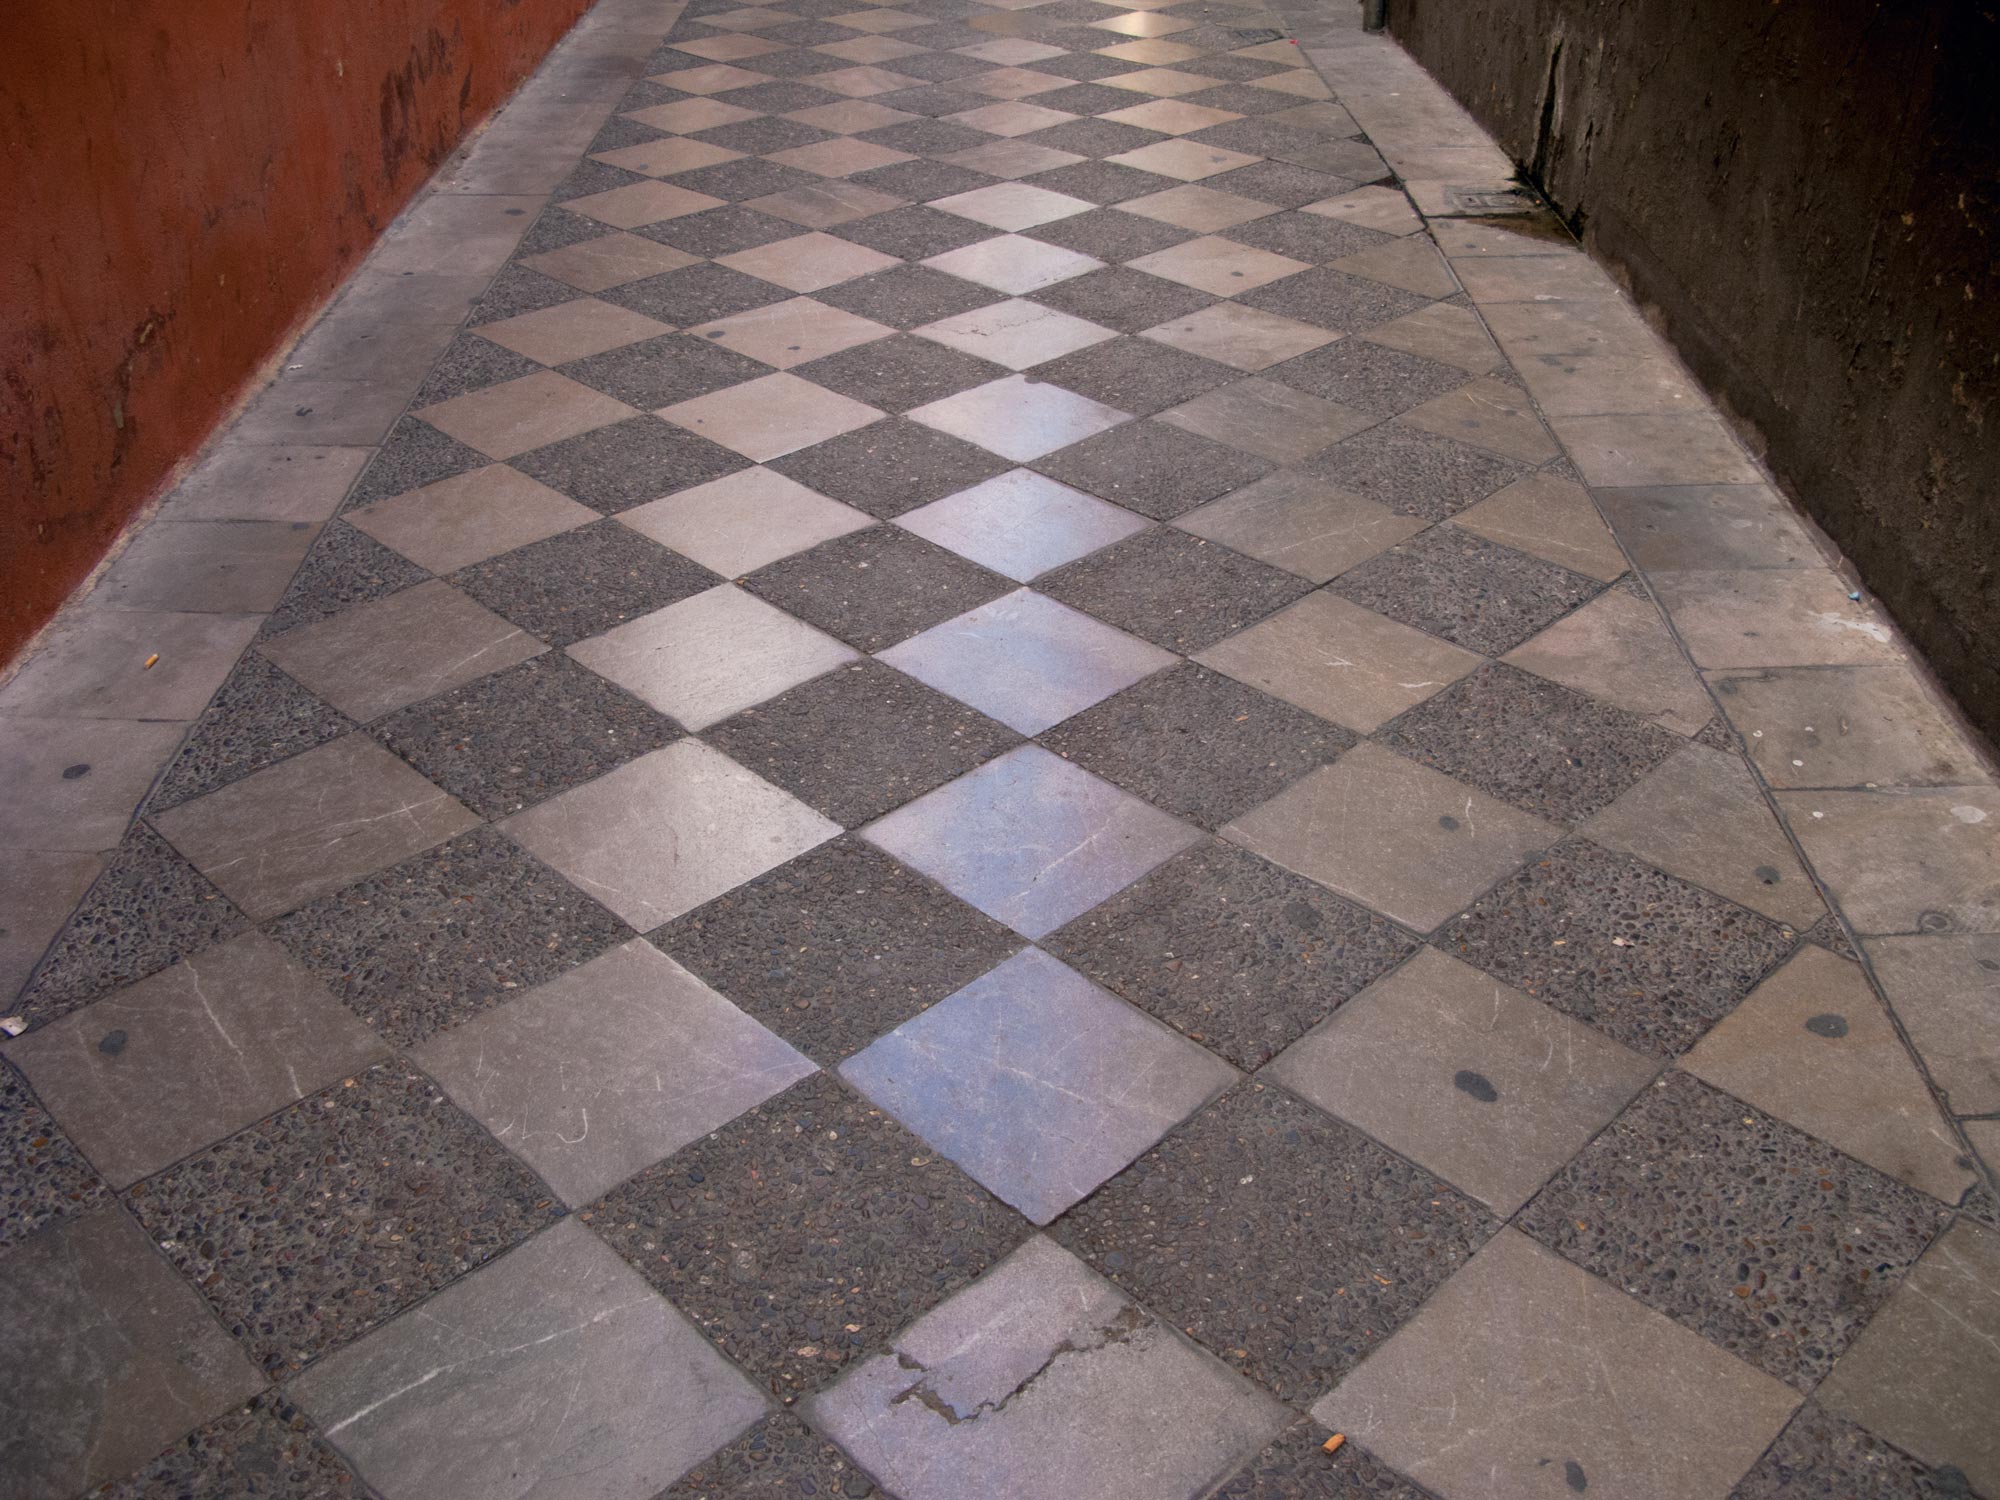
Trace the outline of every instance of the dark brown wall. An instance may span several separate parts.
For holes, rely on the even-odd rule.
[[[1833,536],[1988,735],[2000,736],[2000,438],[1992,426],[2000,377],[2000,24],[1993,4],[1862,0],[1388,0],[1392,33],[1497,136],[1603,260],[1618,268],[1706,384],[1750,433],[1795,499]]]
[[[336,286],[429,173],[559,40],[586,0],[8,0],[0,6],[0,389],[0,663],[43,623],[179,459],[191,452],[295,324]]]

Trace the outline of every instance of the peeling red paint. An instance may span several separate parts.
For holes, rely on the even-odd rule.
[[[44,622],[176,464],[198,445],[300,318],[333,290],[442,158],[537,64],[590,0],[379,0],[365,7],[315,0],[265,6],[119,0],[110,10],[69,0],[10,0],[0,50],[0,181],[8,229],[0,266],[0,660]]]

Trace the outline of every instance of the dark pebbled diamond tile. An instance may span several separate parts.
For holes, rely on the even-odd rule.
[[[922,204],[914,204],[834,227],[827,232],[880,252],[910,260],[920,260],[990,238],[999,232],[990,227]],[[894,131],[906,127],[888,127]]]
[[[283,759],[326,742],[354,727],[351,722],[254,651],[242,657],[163,773],[159,785],[147,804],[149,811],[162,810],[219,788]]]
[[[1304,468],[1341,488],[1402,514],[1429,521],[1444,520],[1532,471],[1530,466],[1485,453],[1418,430],[1382,424],[1339,442],[1308,460]]]
[[[1973,1493],[1960,1470],[1948,1468],[1932,1469],[1840,1417],[1836,1417],[1810,1399],[1803,1404],[1777,1440],[1731,1492],[1731,1500],[1887,1500],[1973,1500]]]
[[[1191,231],[1109,207],[1101,207],[1023,231],[1026,236],[1082,253],[1113,265],[1185,242],[1195,237]]]
[[[451,580],[475,600],[552,646],[568,646],[723,582],[716,575],[609,518],[545,539],[460,571]]]
[[[1064,387],[1109,406],[1143,416],[1177,405],[1219,385],[1240,378],[1240,372],[1192,354],[1133,337],[1124,337],[1071,353],[1035,368],[1035,379]]]
[[[1414,293],[1348,275],[1323,266],[1291,276],[1243,294],[1238,301],[1334,331],[1357,332],[1422,308],[1429,300]]]
[[[467,325],[473,328],[576,300],[586,295],[578,289],[524,265],[511,264],[504,266],[470,311]],[[647,180],[633,176],[634,183]]]
[[[861,650],[877,652],[1013,589],[1014,582],[896,527],[874,527],[836,538],[748,575],[743,584],[754,594]]]
[[[856,827],[970,770],[1019,742],[1019,734],[884,664],[865,662],[828,672],[706,731],[703,737],[732,758],[846,827]]]
[[[1795,944],[1791,930],[1631,858],[1576,839],[1560,845],[1482,898],[1435,936],[1435,946],[1650,1055],[1676,1055],[1689,1047],[1731,1010]]]
[[[0,1061],[0,1248],[26,1238],[47,1223],[94,1208],[109,1191],[85,1158],[61,1132],[11,1066]]]
[[[1292,1403],[1315,1400],[1390,1336],[1499,1226],[1480,1206],[1349,1128],[1276,1090],[1249,1081],[1224,1095],[1055,1224],[1055,1236],[1141,1301],[1237,1369]]]
[[[1394,416],[1464,385],[1475,378],[1465,370],[1361,339],[1348,338],[1329,344],[1264,371],[1266,377],[1365,413],[1385,417]]]
[[[1168,649],[1191,655],[1258,621],[1312,590],[1311,582],[1171,527],[1157,527],[1087,556],[1037,580],[1039,591]]]
[[[1338,577],[1330,587],[1345,598],[1486,655],[1500,656],[1601,592],[1605,585],[1544,560],[1491,541],[1455,526],[1439,524],[1368,559]]]
[[[612,288],[602,294],[602,299],[673,325],[696,326],[791,297],[786,289],[716,264],[706,263],[685,267]]]
[[[1859,961],[1859,955],[1836,918],[1829,913],[1816,921],[1803,935],[1802,941],[1809,942],[1841,957],[1853,961]]]
[[[770,372],[765,365],[706,340],[675,333],[609,351],[561,366],[560,373],[636,407],[654,409],[684,401],[757,378]],[[652,426],[667,426],[656,418],[641,416],[582,435],[587,438],[614,431],[645,432]]]
[[[31,1027],[45,1024],[118,986],[132,983],[250,929],[249,921],[159,835],[141,823],[127,835],[51,947],[16,1007]]]
[[[918,156],[939,156],[991,143],[995,138],[984,132],[947,120],[917,118],[862,133],[854,138]],[[906,197],[916,196],[894,188],[866,173],[870,184]]]
[[[886,1497],[836,1445],[810,1430],[795,1415],[781,1411],[764,1419],[738,1439],[701,1462],[660,1495],[657,1500],[786,1500],[790,1497],[824,1497],[828,1500],[867,1500],[871,1497]]]
[[[797,224],[734,202],[728,205],[661,222],[638,231],[648,238],[691,254],[712,258],[794,237],[801,232]]]
[[[948,83],[928,82],[920,85],[871,96],[871,102],[910,114],[937,118],[989,106],[994,102],[990,97],[968,89],[951,87]]]
[[[1011,465],[984,449],[908,420],[899,418],[880,422],[774,460],[767,466],[821,493],[885,519],[972,486],[1006,471]]]
[[[589,780],[680,736],[672,721],[562,653],[549,652],[387,717],[371,726],[371,732],[433,782],[487,819],[500,818]]]
[[[280,1376],[344,1344],[518,1242],[562,1211],[540,1182],[422,1076],[392,1062],[310,1098],[131,1189],[126,1200],[144,1227],[267,1373]]]
[[[615,113],[586,147],[585,156],[591,156],[667,138],[670,133]],[[677,66],[698,67],[705,61],[692,54],[680,54],[673,60]]]
[[[1055,168],[1022,180],[1031,184],[1103,205],[1111,205],[1145,195],[1170,189],[1179,184],[1173,178],[1102,160],[1089,160]]]
[[[795,48],[809,47],[853,39],[854,33],[847,28],[811,19],[797,21],[768,28],[759,33],[762,38],[786,43]],[[750,61],[758,71],[763,71],[766,58],[771,54],[763,54]]]
[[[798,80],[780,80],[729,91],[715,96],[725,102],[743,108],[771,114],[785,114],[838,102],[846,97]]]
[[[1084,118],[1052,125],[1019,138],[1028,144],[1046,147],[1095,160],[1133,150],[1171,138],[1164,133],[1110,120]],[[1094,95],[1114,96],[1104,107],[1114,109],[1132,106],[1131,92],[1092,84],[1077,84],[1073,88]],[[1055,101],[1072,90],[1066,89],[1031,97],[1029,102],[1058,109],[1074,108]],[[1071,164],[1075,168],[1088,168],[1089,162]]]
[[[490,464],[488,457],[448,436],[414,416],[405,416],[398,421],[341,506],[346,511]]]
[[[894,328],[909,329],[1002,301],[1004,294],[928,267],[907,265],[863,277],[815,293],[816,300]]]
[[[1142,420],[1126,423],[1034,462],[1031,467],[1051,477],[1118,503],[1157,520],[1166,520],[1258,479],[1275,467],[1270,462],[1163,423]]]
[[[1027,1224],[886,1115],[865,1105],[827,1075],[804,1081],[618,1188],[590,1212],[593,1227],[721,1348],[787,1402],[828,1382],[851,1360],[882,1346],[896,1331],[986,1270],[1026,1236]]]
[[[942,162],[918,160],[896,163],[854,174],[847,180],[918,203],[992,185],[1000,179],[970,169]]]
[[[1048,748],[1167,810],[1211,829],[1277,794],[1282,788],[1356,743],[1351,733],[1239,682],[1190,662],[1147,678],[1075,716],[1039,737]]]
[[[560,204],[582,197],[647,180],[644,176],[584,158],[556,187],[551,194],[551,202]],[[625,103],[621,108],[632,109],[646,107],[644,103]]]
[[[1284,65],[1229,53],[1182,60],[1174,65],[1178,71],[1229,81],[1248,81],[1286,71]],[[1176,7],[1173,13],[1178,17],[1185,17],[1193,12]]]
[[[844,836],[772,871],[652,933],[651,940],[741,1008],[823,1065],[831,1066],[977,978],[1020,948],[1020,937],[862,841]]]
[[[1237,81],[1226,81],[1214,87],[1179,97],[1199,106],[1233,112],[1249,117],[1295,108],[1301,101],[1299,97],[1279,90],[1260,88],[1248,83]]]
[[[1067,56],[1037,60],[1033,70],[1053,76],[1088,81],[1139,71],[1143,65],[1105,57],[1091,51],[1076,51]],[[1145,96],[1135,95],[1135,100],[1142,102]]]
[[[649,415],[625,420],[519,455],[510,461],[510,466],[600,512],[610,515],[749,467],[749,460],[694,433]]]
[[[1108,267],[1031,292],[1028,299],[1121,332],[1136,333],[1201,310],[1220,300],[1206,293],[1125,267]],[[1157,356],[1166,346],[1148,346]]]
[[[1183,853],[1046,940],[1044,946],[1089,977],[1247,1070],[1261,1066],[1416,949],[1416,939],[1320,886],[1218,839]]]
[[[519,260],[606,236],[616,232],[612,227],[552,203],[540,213],[519,242],[511,259]]]
[[[1322,1449],[1331,1432],[1307,1418],[1300,1418],[1233,1477],[1214,1492],[1214,1500],[1432,1500],[1430,1493],[1404,1478],[1349,1440],[1330,1455]]]
[[[1379,738],[1399,752],[1530,813],[1560,821],[1578,821],[1596,813],[1658,766],[1683,742],[1673,732],[1538,676],[1496,662],[1482,668],[1386,725]]]
[[[795,46],[789,49],[771,53],[759,53],[752,61],[756,71],[780,78],[806,78],[809,82],[811,77],[828,71],[829,57],[813,49]],[[761,35],[772,40],[784,40],[777,31],[767,31]]]
[[[270,923],[269,932],[330,991],[398,1046],[410,1047],[577,966],[631,936],[624,924],[495,829],[482,826]]]
[[[1310,263],[1334,260],[1386,242],[1392,237],[1367,228],[1318,215],[1291,211],[1268,215],[1231,228],[1223,236],[1230,240]]]
[[[948,52],[934,52],[899,58],[884,66],[892,71],[934,83],[947,83],[991,71],[994,65]]]
[[[1135,98],[1131,91],[1092,82],[1080,81],[1059,89],[1049,90],[1031,97],[1031,102],[1038,106],[1064,111],[1079,116],[1093,116],[1134,106]],[[1091,156],[1112,154],[1163,138],[1162,134],[1109,121],[1079,120],[1076,124],[1084,128],[1074,139],[1089,140],[1094,126],[1109,132],[1101,137],[1106,143],[1129,133],[1134,138],[1129,145],[1112,145],[1106,150],[1087,150],[1084,146],[1046,137],[1073,127],[1060,125],[1031,137],[1038,143]]]
[[[1519,1227],[1568,1258],[1766,1372],[1801,1389],[1811,1389],[1882,1306],[1951,1215],[1947,1207],[1684,1073],[1666,1074],[1565,1167],[1517,1217]]]
[[[1301,166],[1273,161],[1263,161],[1204,180],[1204,185],[1248,199],[1274,204],[1286,209],[1295,209],[1347,191],[1348,180]]]
[[[410,402],[417,410],[491,385],[537,373],[543,367],[532,360],[471,333],[462,333],[449,345]]]
[[[847,349],[793,368],[792,374],[879,409],[897,414],[1007,375],[1008,369],[918,336],[897,335]]]
[[[833,133],[795,121],[768,115],[739,121],[697,132],[690,138],[750,156],[766,155],[834,138]]]
[[[268,1497],[272,1500],[339,1500],[367,1495],[359,1480],[301,1413],[276,1392],[261,1396],[193,1432],[131,1476],[92,1492],[92,1500],[190,1500],[194,1497]]]

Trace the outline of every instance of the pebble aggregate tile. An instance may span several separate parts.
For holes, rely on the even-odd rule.
[[[1652,1087],[1562,1170],[1520,1214],[1518,1226],[1564,1256],[1779,1379],[1809,1391],[1880,1308],[1951,1216],[1943,1204],[1676,1070]]]
[[[452,580],[470,596],[551,646],[568,646],[715,586],[720,580],[709,571],[608,518],[524,547],[459,572]]]
[[[1160,520],[1169,519],[1261,477],[1274,467],[1267,461],[1159,422],[1141,421],[1124,424],[1043,457],[1032,465],[1038,472]]]
[[[657,1500],[792,1500],[797,1497],[823,1497],[827,1500],[865,1500],[886,1495],[833,1443],[821,1437],[789,1412],[776,1412],[742,1436],[698,1464],[661,1495]]]
[[[837,236],[908,261],[917,261],[991,238],[996,232],[990,227],[921,203],[835,227],[831,232]],[[963,128],[927,121],[923,126],[894,126],[859,138],[894,146],[886,137],[915,128],[942,130]]]
[[[1247,1070],[1260,1066],[1417,948],[1415,938],[1315,883],[1217,840],[1188,850],[1045,940],[1044,946],[1083,974]]]
[[[1791,930],[1629,857],[1613,854],[1583,840],[1571,839],[1484,896],[1436,936],[1436,946],[1642,1052],[1656,1056],[1682,1053],[1739,1003],[1771,967],[1792,951],[1797,937]]]
[[[626,284],[602,293],[602,299],[679,327],[699,326],[753,308],[787,299],[789,294],[785,289],[718,264],[704,262]],[[656,375],[664,372],[655,364],[646,369]]]
[[[673,722],[563,654],[549,653],[400,711],[371,726],[375,736],[429,779],[485,818],[500,818],[582,783],[678,737]],[[561,725],[561,734],[550,734],[550,725]]]
[[[862,650],[877,652],[1011,590],[1013,582],[897,527],[876,527],[840,537],[756,572],[744,581],[752,593]]]
[[[1235,1476],[1215,1491],[1215,1500],[1433,1500],[1429,1493],[1402,1477],[1354,1443],[1346,1440],[1332,1455],[1323,1450],[1332,1433],[1311,1420],[1302,1418],[1294,1423]]]
[[[1146,679],[1066,721],[1040,738],[1047,748],[1179,816],[1213,829],[1273,796],[1290,783],[1356,743],[1351,733],[1235,680],[1192,663],[1184,663]]]
[[[473,328],[556,306],[583,296],[578,290],[523,265],[511,263],[502,270],[471,309],[468,322]],[[624,182],[604,182],[605,189],[641,183],[645,179],[599,164],[586,164],[606,174],[614,174]]]
[[[827,1383],[851,1360],[876,1349],[905,1324],[981,1274],[1028,1234],[1028,1224],[890,1118],[823,1074],[808,1079],[626,1183],[588,1211],[593,1228],[725,1352],[786,1403]]]
[[[1961,1472],[1948,1468],[1931,1468],[1848,1421],[1824,1410],[1816,1401],[1806,1401],[1778,1439],[1731,1493],[1731,1500],[1803,1500],[1807,1497],[1837,1497],[1841,1500],[1972,1500],[1973,1494]]]
[[[1311,472],[1348,491],[1381,504],[1398,513],[1430,521],[1441,521],[1530,472],[1528,466],[1419,431],[1386,423],[1373,427],[1320,452],[1305,465]]]
[[[899,335],[877,340],[795,367],[798,376],[887,412],[900,413],[1006,374],[1003,367],[923,338]]]
[[[1244,293],[1241,300],[1256,307],[1338,332],[1357,332],[1422,308],[1428,300],[1416,294],[1346,274],[1321,266]]]
[[[40,1025],[72,1011],[110,989],[144,978],[183,958],[215,946],[249,929],[248,919],[160,836],[142,823],[126,837],[50,949],[15,1008],[33,1025]]]
[[[1034,376],[1116,408],[1142,416],[1176,405],[1234,378],[1239,373],[1226,366],[1141,339],[1125,337],[1069,354],[1037,367]]]
[[[746,467],[748,461],[730,450],[652,416],[641,416],[516,456],[510,466],[604,514],[614,514],[692,486],[710,481]],[[753,362],[743,379],[763,372]]]
[[[1363,227],[1293,210],[1267,216],[1229,229],[1225,236],[1237,242],[1309,263],[1328,261],[1387,242],[1387,237]],[[1225,125],[1198,138],[1227,146],[1236,143],[1225,133],[1242,127]],[[1343,404],[1359,405],[1354,400]],[[1246,145],[1237,149],[1254,149]]]
[[[918,203],[923,203],[993,184],[997,179],[988,174],[954,164],[932,160],[911,160],[858,173],[847,180]],[[895,146],[894,141],[881,141],[883,145]],[[957,132],[958,127],[945,126],[946,130]],[[962,144],[978,144],[969,139]]]
[[[1292,1403],[1314,1400],[1381,1344],[1499,1227],[1483,1207],[1291,1096],[1253,1082],[1239,1086],[1179,1128],[1056,1225],[1056,1238],[1227,1363]]]
[[[260,630],[260,638],[268,639],[333,616],[354,605],[378,600],[425,582],[432,575],[343,521],[337,520],[324,527],[278,605]]]
[[[725,205],[649,227],[645,237],[695,256],[716,257],[795,237],[799,231],[798,225],[784,218],[760,212],[755,206],[738,203]]]
[[[1174,528],[1160,527],[1120,542],[1043,577],[1038,584],[1043,592],[1156,644],[1186,654],[1201,651],[1311,591],[1310,582]]]
[[[854,828],[970,770],[1019,742],[1018,734],[957,701],[881,663],[865,662],[831,671],[707,730],[703,737],[727,755],[844,826]]]
[[[280,1376],[354,1338],[526,1237],[562,1211],[542,1184],[424,1079],[400,1065],[386,1063],[311,1098],[133,1188],[126,1200],[146,1231],[267,1373]]]
[[[1209,294],[1123,267],[1107,267],[1032,293],[1030,300],[1124,333],[1137,333],[1213,305],[1218,300]]]
[[[0,1063],[0,1247],[23,1240],[53,1220],[89,1211],[104,1198],[107,1188],[74,1145],[60,1131],[12,1067]]]
[[[349,1468],[297,1409],[276,1393],[255,1397],[250,1403],[197,1429],[129,1476],[92,1492],[92,1500],[194,1500],[198,1497],[268,1497],[272,1500],[356,1500],[367,1493]]]
[[[984,973],[1020,947],[1021,938],[863,842],[842,837],[668,924],[651,935],[653,941],[787,1041],[826,1065],[837,1062]]]
[[[1392,417],[1465,384],[1471,377],[1464,370],[1362,339],[1342,339],[1269,370],[1268,377],[1315,395],[1376,416]]]
[[[414,408],[423,408],[486,386],[532,374],[540,367],[535,361],[472,333],[460,335],[446,350],[410,402]]]
[[[1672,732],[1541,677],[1492,662],[1403,714],[1382,731],[1384,744],[1530,813],[1567,822],[1591,817],[1665,762],[1683,742]]]
[[[768,371],[760,362],[701,338],[671,333],[573,361],[561,367],[561,373],[638,408],[657,409],[753,379]],[[636,417],[584,437],[599,437],[607,431],[620,433],[625,440],[585,447],[583,439],[567,439],[536,452],[556,454],[557,464],[579,452],[607,450],[610,455],[640,454],[645,450],[633,448],[639,434],[651,435],[648,425],[667,426],[654,417]]]
[[[396,1045],[411,1046],[593,957],[630,935],[625,925],[494,829],[481,827],[300,908],[270,925],[270,933],[324,985]]]
[[[910,329],[981,308],[1003,299],[1000,292],[923,265],[905,265],[856,279],[818,292],[818,300],[840,309],[897,329]]]
[[[1011,466],[997,455],[927,426],[894,417],[776,459],[768,466],[800,483],[879,518],[887,519],[1005,472]]]
[[[1182,243],[1194,237],[1191,231],[1109,207],[1100,208],[1023,231],[1028,237],[1084,254],[1109,264],[1129,261]]]
[[[351,509],[483,466],[491,460],[414,416],[404,416],[394,426],[344,502],[342,509]]]
[[[162,810],[221,787],[287,757],[326,742],[354,727],[350,720],[301,686],[260,654],[249,653],[242,657],[166,768],[148,806]]]

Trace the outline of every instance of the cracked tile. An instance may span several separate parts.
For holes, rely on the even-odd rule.
[[[1157,1500],[1164,1495],[1191,1495],[1251,1455],[1284,1424],[1284,1413],[1271,1399],[1192,1348],[1064,1251],[1036,1237],[979,1282],[900,1333],[892,1350],[857,1366],[809,1409],[814,1421],[907,1500],[991,1500],[1027,1494],[1098,1496],[1105,1500]]]

